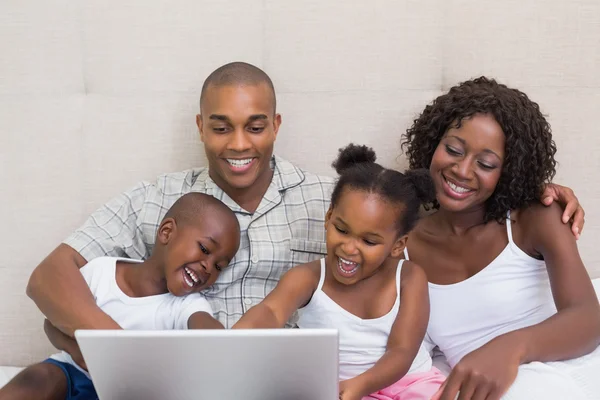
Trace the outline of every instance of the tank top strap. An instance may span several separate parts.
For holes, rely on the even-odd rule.
[[[514,244],[512,235],[511,220],[510,209],[507,213],[506,220],[506,225],[507,233],[509,244]]]
[[[408,251],[406,246],[404,249],[404,254],[405,260],[409,260],[409,256]]]
[[[397,302],[399,302],[400,296],[400,290],[401,276],[401,272],[403,264],[405,260],[400,260],[397,266],[396,275],[397,296]]]
[[[316,291],[318,291],[322,289],[324,283],[326,272],[326,267],[325,258],[322,258],[320,261],[321,268],[320,271],[320,277],[318,285],[316,289]]]

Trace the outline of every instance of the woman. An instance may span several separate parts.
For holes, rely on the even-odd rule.
[[[506,392],[505,398],[533,399],[544,398],[583,398],[600,366],[600,351],[586,359],[587,366],[581,367],[580,362],[546,364],[538,363],[578,358],[593,351],[600,343],[600,305],[577,249],[576,239],[567,226],[560,222],[560,206],[545,207],[537,201],[545,185],[555,174],[555,147],[549,125],[536,105],[523,93],[482,77],[456,86],[427,106],[403,138],[411,168],[429,168],[436,187],[435,212],[423,219],[410,235],[405,256],[423,266],[430,283],[431,313],[427,336],[446,356],[452,370],[440,393],[442,400],[454,399],[458,393],[458,400],[498,399]]]

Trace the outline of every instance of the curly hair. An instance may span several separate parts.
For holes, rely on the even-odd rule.
[[[556,147],[551,135],[551,127],[541,112],[538,104],[530,100],[525,93],[498,83],[493,79],[481,77],[460,84],[451,88],[448,93],[441,95],[428,105],[402,137],[401,146],[406,153],[411,169],[429,168],[435,151],[442,138],[450,128],[460,128],[462,121],[478,114],[492,115],[501,127],[505,135],[505,159],[500,178],[493,194],[486,202],[485,223],[494,219],[501,222],[505,219],[507,211],[524,207],[540,197],[544,186],[555,176],[556,162],[554,158]],[[434,201],[433,208],[439,208],[439,204]]]

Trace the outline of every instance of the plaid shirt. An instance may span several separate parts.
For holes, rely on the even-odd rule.
[[[236,213],[241,229],[241,243],[238,251],[228,268],[223,270],[215,284],[204,292],[220,322],[229,328],[252,306],[261,301],[276,285],[283,273],[293,266],[323,257],[326,253],[324,225],[324,218],[329,206],[334,182],[332,178],[318,176],[302,170],[278,157],[273,157],[271,164],[274,171],[271,183],[255,212],[251,213],[244,210],[219,188],[209,176],[208,167],[161,175],[155,183],[142,182],[130,190],[111,200],[91,215],[85,223],[63,242],[76,250],[87,260],[102,256],[109,256],[145,259],[151,254],[159,224],[169,208],[183,195],[190,192],[202,192],[218,198]]]

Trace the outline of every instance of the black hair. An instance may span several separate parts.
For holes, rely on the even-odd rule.
[[[424,169],[411,170],[404,173],[391,169],[384,168],[376,162],[376,155],[372,148],[362,145],[350,144],[339,150],[338,158],[331,164],[340,176],[332,193],[331,204],[332,208],[336,206],[344,189],[349,188],[379,195],[383,199],[398,206],[403,211],[398,213],[397,228],[400,236],[406,234],[412,230],[418,220],[420,206],[432,203],[435,198],[435,189],[428,170]]]
[[[233,211],[222,202],[214,197],[203,193],[196,192],[192,192],[184,195],[175,202],[167,212],[163,219],[173,218],[177,224],[181,226],[191,224],[197,223],[208,215],[222,219],[224,224],[226,222],[232,223],[239,231],[239,223]]]
[[[207,77],[202,87],[200,99],[200,106],[202,106],[208,86],[213,86],[218,87],[236,85],[253,85],[266,84],[272,93],[273,107],[273,113],[275,113],[276,107],[276,99],[274,86],[272,81],[268,75],[261,69],[251,64],[243,62],[231,62],[218,68]]]
[[[525,93],[498,83],[492,79],[481,77],[460,84],[451,88],[448,93],[441,95],[425,108],[402,138],[402,148],[406,150],[410,168],[429,168],[435,151],[442,138],[450,128],[460,128],[462,121],[478,114],[487,114],[492,115],[505,133],[505,158],[500,178],[493,194],[486,202],[485,221],[495,220],[502,222],[509,210],[523,208],[541,196],[544,185],[554,177],[557,163],[554,158],[556,150],[549,124],[541,112],[538,104],[530,100]],[[440,207],[435,201],[434,207]]]

